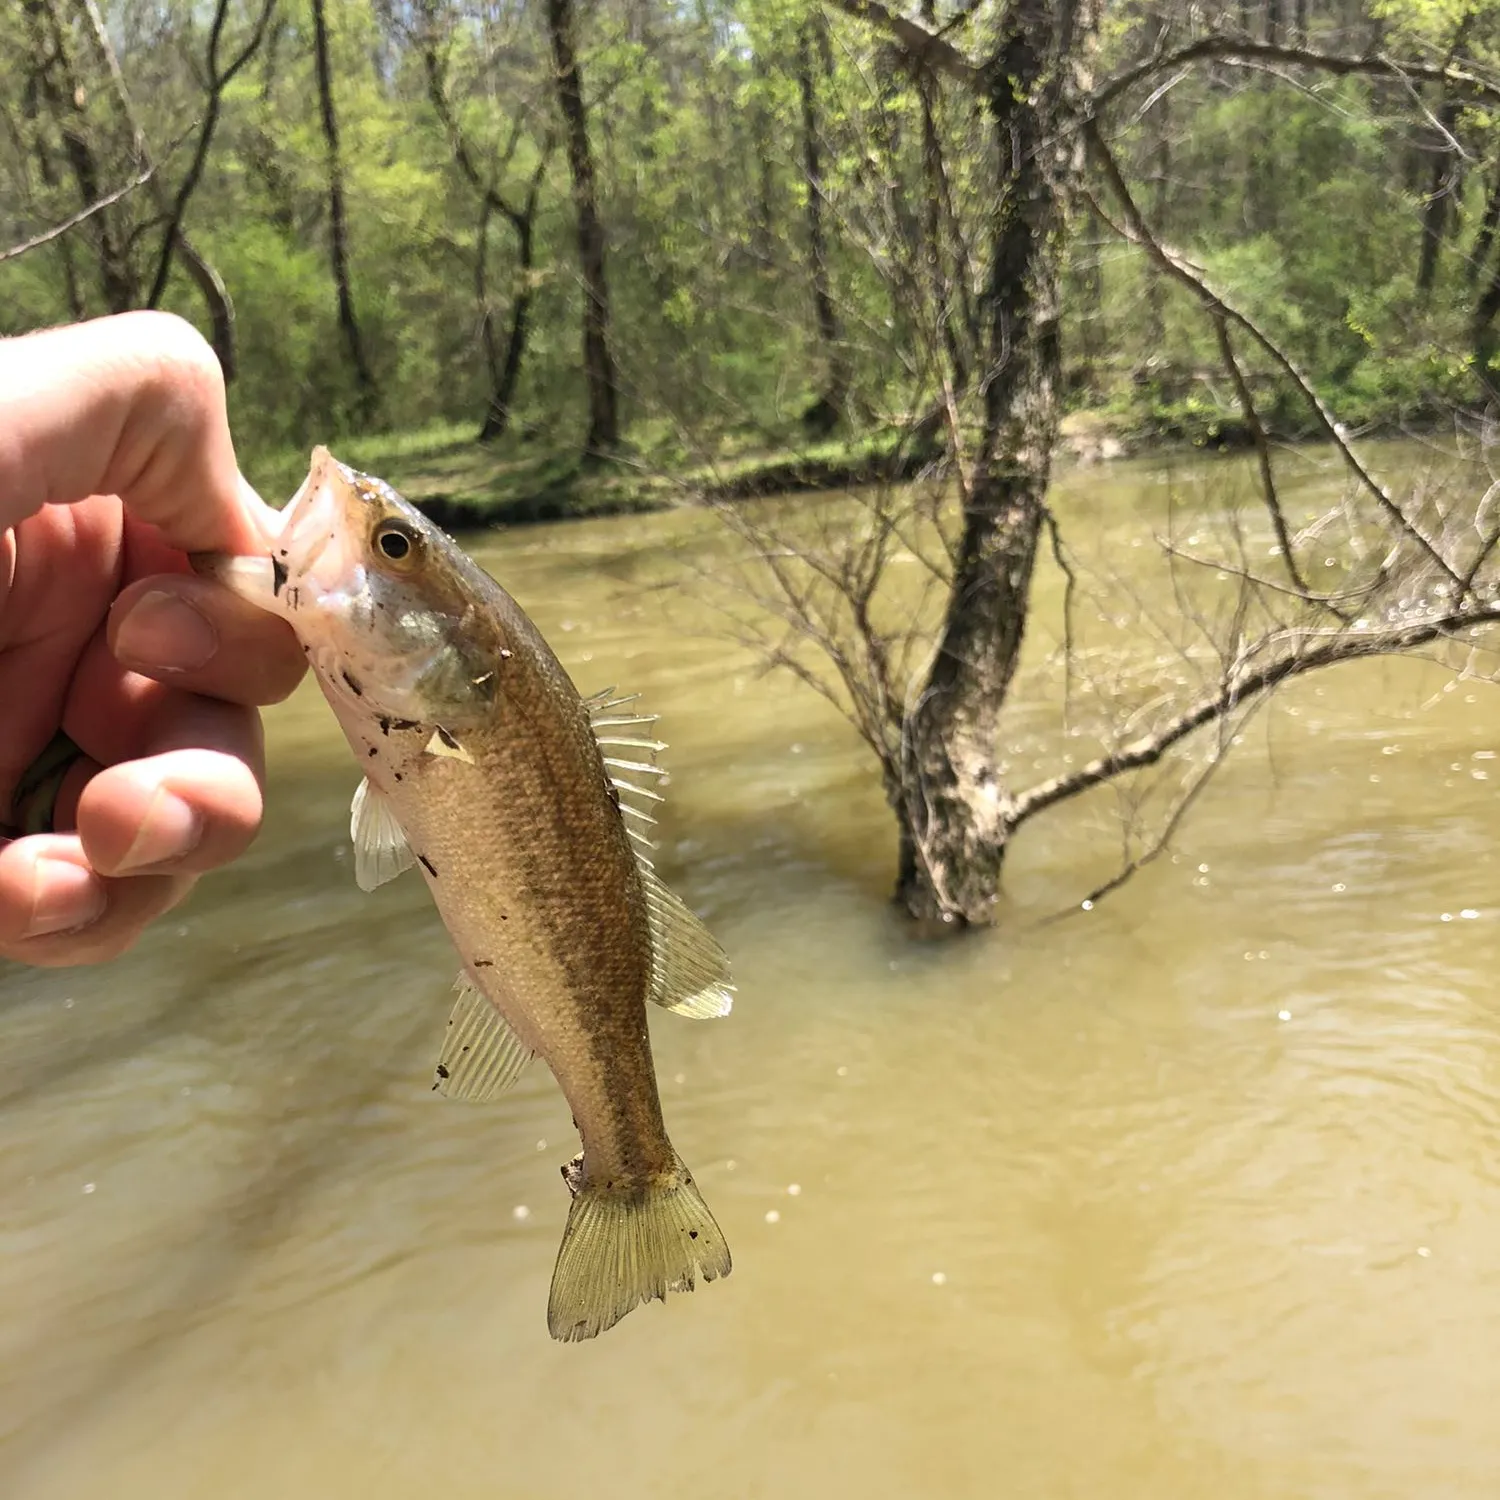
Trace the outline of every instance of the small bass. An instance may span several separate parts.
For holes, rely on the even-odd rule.
[[[367,891],[417,865],[461,957],[458,993],[436,1071],[435,1089],[455,1099],[489,1100],[513,1083],[534,1054],[544,1058],[569,1101],[585,1149],[562,1171],[573,1197],[552,1281],[547,1318],[555,1339],[593,1338],[640,1304],[730,1273],[728,1244],[664,1129],[647,1028],[648,1001],[696,1019],[727,1015],[732,1002],[727,959],[707,930],[654,873],[641,824],[650,825],[657,750],[651,718],[620,697],[582,698],[536,628],[513,598],[384,481],[348,469],[319,447],[269,559],[203,559],[200,568],[291,622],[363,773],[350,816],[356,878]]]

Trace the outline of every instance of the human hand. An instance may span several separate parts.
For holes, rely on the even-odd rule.
[[[188,324],[164,314],[131,313],[0,342],[0,819],[15,836],[27,814],[44,816],[51,784],[5,814],[28,772],[61,729],[81,752],[56,785],[49,832],[0,838],[0,957],[44,965],[90,963],[118,956],[155,919],[183,900],[198,875],[238,856],[255,836],[262,815],[263,749],[257,706],[281,700],[301,678],[304,656],[286,623],[188,571],[188,552],[266,553],[276,522],[238,472],[227,422],[222,374],[210,348]]]

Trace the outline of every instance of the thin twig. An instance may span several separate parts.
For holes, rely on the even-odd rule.
[[[0,265],[44,246],[59,238],[100,212],[114,205],[149,181],[155,170],[155,165],[147,165],[131,180],[53,227],[0,253]]]

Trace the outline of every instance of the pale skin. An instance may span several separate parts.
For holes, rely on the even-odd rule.
[[[286,623],[187,571],[189,552],[265,553],[277,521],[238,472],[227,421],[222,379],[212,350],[188,324],[162,313],[132,313],[0,342],[0,822],[5,820],[17,782],[61,727],[85,754],[61,783],[52,832],[0,841],[0,958],[50,967],[104,961],[125,952],[147,926],[183,900],[199,876],[237,857],[251,843],[262,817],[264,758],[258,707],[284,699],[303,674],[304,656]]]

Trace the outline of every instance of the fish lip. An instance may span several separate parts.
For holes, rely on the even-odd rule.
[[[319,445],[313,449],[308,474],[285,508],[283,524],[271,559],[279,582],[275,592],[281,596],[290,577],[298,587],[311,576],[324,551],[337,536],[338,496],[334,486],[338,478],[349,479],[349,471],[334,458],[326,447]]]

